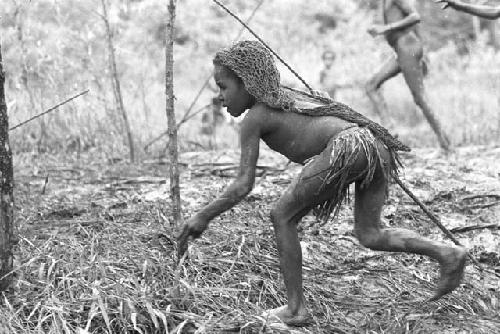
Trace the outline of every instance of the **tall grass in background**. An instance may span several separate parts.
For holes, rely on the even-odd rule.
[[[435,64],[436,74],[431,76],[429,80],[433,101],[440,109],[445,126],[453,137],[454,142],[459,145],[499,143],[500,133],[500,52],[495,52],[491,47],[486,45],[485,40],[481,39],[471,47],[471,53],[465,57],[458,57],[455,46],[450,44],[434,53],[432,59]]]
[[[89,87],[92,93],[46,116],[43,121],[35,121],[12,132],[11,140],[14,151],[41,151],[68,152],[93,150],[105,157],[122,157],[127,153],[124,128],[114,104],[106,60],[104,29],[91,2],[40,0],[25,7],[24,30],[27,70],[23,71],[19,55],[21,51],[16,35],[15,21],[4,20],[1,27],[5,53],[4,59],[8,78],[7,93],[10,121],[13,125],[55,104],[75,92]],[[378,18],[376,14],[352,1],[316,1],[314,7],[300,0],[276,0],[265,3],[250,25],[312,86],[319,89],[319,73],[322,67],[320,54],[329,48],[337,53],[334,72],[340,82],[356,82],[357,86],[339,91],[337,98],[377,121],[362,85],[393,51],[382,38],[373,39],[366,32],[367,27]],[[455,145],[498,144],[500,129],[499,97],[500,85],[500,56],[480,38],[469,45],[469,53],[463,56],[452,41],[440,43],[440,48],[428,52],[430,60],[430,72],[426,80],[428,94],[437,115]],[[139,155],[144,144],[167,128],[164,111],[163,60],[162,42],[166,13],[163,2],[158,0],[145,0],[132,4],[130,12],[126,13],[114,1],[110,13],[117,53],[118,70],[122,82],[125,103]],[[219,48],[228,46],[240,28],[238,23],[205,0],[184,0],[178,6],[178,27],[175,51],[175,79],[176,111],[180,120],[212,68],[211,58]],[[382,90],[397,126],[394,130],[402,140],[414,147],[438,145],[433,134],[414,102],[402,78],[398,76],[383,86]],[[181,150],[207,149],[208,136],[201,134],[201,114],[182,126],[179,133]],[[225,125],[216,131],[217,148],[237,148],[237,126]],[[256,1],[233,1],[230,6],[244,18],[249,15]],[[279,64],[284,83],[300,88],[300,82]],[[317,14],[331,13],[335,20],[335,28],[325,29]],[[207,88],[193,110],[205,106],[216,93]],[[152,146],[147,155],[161,153],[165,147],[165,139]],[[21,84],[26,77],[35,100],[35,109],[29,102],[29,94]],[[10,18],[15,8],[10,3],[0,10],[3,17]],[[243,39],[253,38],[245,32]]]

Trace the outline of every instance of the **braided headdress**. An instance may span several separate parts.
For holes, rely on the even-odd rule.
[[[330,99],[316,96],[280,86],[280,75],[271,52],[262,44],[257,41],[241,41],[228,48],[217,52],[213,60],[214,64],[222,65],[235,72],[237,76],[241,78],[247,90],[258,102],[262,102],[273,108],[313,116],[333,116],[369,128],[376,137],[380,138],[389,149],[396,151],[410,151],[410,148],[391,135],[385,128],[352,109],[348,106]]]
[[[274,108],[287,109],[293,104],[293,97],[289,94],[281,89],[280,84],[280,75],[273,57],[266,47],[257,41],[242,41],[235,44],[231,47],[217,52],[213,60],[215,64],[219,64],[229,68],[237,74],[242,80],[247,91],[259,101],[264,103]]]

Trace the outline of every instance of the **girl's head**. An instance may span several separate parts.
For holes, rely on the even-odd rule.
[[[213,62],[216,68],[216,74],[219,66],[220,76],[226,74],[230,77],[232,76],[241,82],[248,93],[253,96],[256,102],[262,102],[272,107],[277,108],[288,109],[292,100],[280,87],[280,75],[275,63],[272,55],[268,49],[259,42],[255,41],[242,41],[237,43],[228,49],[224,49],[216,53]]]

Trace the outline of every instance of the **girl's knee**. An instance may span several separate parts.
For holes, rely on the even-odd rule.
[[[280,200],[275,207],[271,209],[270,214],[270,218],[275,229],[286,228],[290,226],[295,226],[305,214],[310,211],[311,207],[304,206],[294,202],[284,202]]]
[[[273,225],[275,229],[278,228],[283,227],[289,224],[290,224],[291,220],[289,216],[289,212],[279,205],[276,205],[270,212],[270,218]]]

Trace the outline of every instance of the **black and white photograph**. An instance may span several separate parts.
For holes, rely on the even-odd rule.
[[[365,334],[500,334],[500,0],[0,0],[0,334]]]

